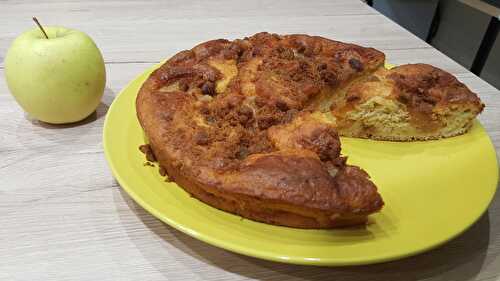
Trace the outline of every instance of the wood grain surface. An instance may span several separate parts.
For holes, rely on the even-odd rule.
[[[451,72],[478,94],[487,106],[480,119],[494,142],[498,154],[500,150],[500,92],[450,59],[360,1],[352,0],[287,1],[283,0],[265,1],[98,1],[69,0],[65,1],[5,1],[0,1],[0,76],[4,76],[3,59],[12,40],[23,31],[33,27],[31,16],[37,16],[43,25],[59,25],[79,29],[89,34],[101,49],[105,58],[108,78],[105,95],[96,112],[85,120],[73,125],[54,126],[41,123],[26,116],[9,93],[4,78],[0,81],[0,280],[245,280],[249,279],[272,280],[408,280],[481,280],[485,281],[500,280],[500,196],[498,192],[489,209],[480,220],[462,235],[437,249],[417,256],[389,263],[368,266],[333,268],[297,266],[263,261],[221,250],[187,236],[162,223],[136,205],[121,189],[108,169],[102,150],[102,129],[104,117],[115,96],[128,81],[155,63],[183,49],[189,48],[199,42],[215,38],[236,38],[262,31],[281,33],[308,33],[377,48],[386,53],[388,61],[395,64],[414,62],[430,63]]]

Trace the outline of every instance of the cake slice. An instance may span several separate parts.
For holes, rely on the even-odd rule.
[[[341,136],[397,141],[427,140],[455,136],[465,133],[471,126],[476,116],[482,111],[484,106],[478,97],[452,75],[438,68],[425,64],[409,64],[396,67],[389,70],[381,67],[374,73],[353,84],[339,95],[332,95],[331,110],[336,128]]]

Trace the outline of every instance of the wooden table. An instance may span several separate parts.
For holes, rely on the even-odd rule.
[[[361,2],[353,0],[298,1],[174,1],[164,2],[67,0],[63,1],[0,1],[0,62],[12,40],[23,31],[33,27],[31,16],[35,15],[46,25],[60,25],[79,29],[93,37],[105,56],[108,78],[105,95],[95,114],[77,125],[53,126],[32,120],[24,114],[9,93],[4,80],[0,80],[0,280],[234,280],[253,279],[278,280],[500,280],[500,194],[496,196],[487,213],[464,234],[436,250],[411,258],[379,265],[337,268],[323,268],[287,265],[259,260],[224,251],[189,237],[162,223],[139,207],[121,190],[107,166],[102,149],[102,127],[105,114],[114,97],[129,80],[158,61],[202,41],[215,38],[237,38],[265,30],[280,33],[309,33],[374,47],[384,51],[390,63],[426,62],[448,70],[480,95],[487,106],[480,118],[500,152],[500,92],[439,52]],[[1,62],[0,75],[4,72]]]

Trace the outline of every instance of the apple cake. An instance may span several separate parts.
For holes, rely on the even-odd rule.
[[[151,74],[142,86],[136,100],[137,115],[161,171],[194,197],[214,207],[254,220],[271,224],[302,228],[329,228],[367,223],[367,216],[380,210],[384,203],[375,185],[364,170],[346,163],[346,157],[342,156],[339,135],[344,136],[403,141],[435,139],[466,133],[476,115],[481,112],[483,105],[477,96],[450,74],[433,66],[422,64],[403,65],[389,70],[384,68],[385,55],[378,50],[335,41],[317,36],[259,33],[250,37],[231,41],[220,39],[206,42],[176,54]]]

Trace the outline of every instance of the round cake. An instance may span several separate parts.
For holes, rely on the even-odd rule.
[[[214,207],[260,222],[300,228],[329,228],[367,223],[367,216],[380,210],[384,203],[367,173],[360,168],[346,164],[346,157],[342,156],[339,135],[344,136],[403,141],[433,139],[465,133],[484,106],[477,96],[450,74],[429,65],[417,64],[400,66],[389,70],[384,68],[385,55],[378,50],[335,41],[316,36],[259,33],[251,37],[231,41],[220,39],[202,43],[189,50],[179,52],[151,74],[140,89],[136,102],[137,116],[149,141],[149,148],[159,164],[160,170],[194,197]]]

